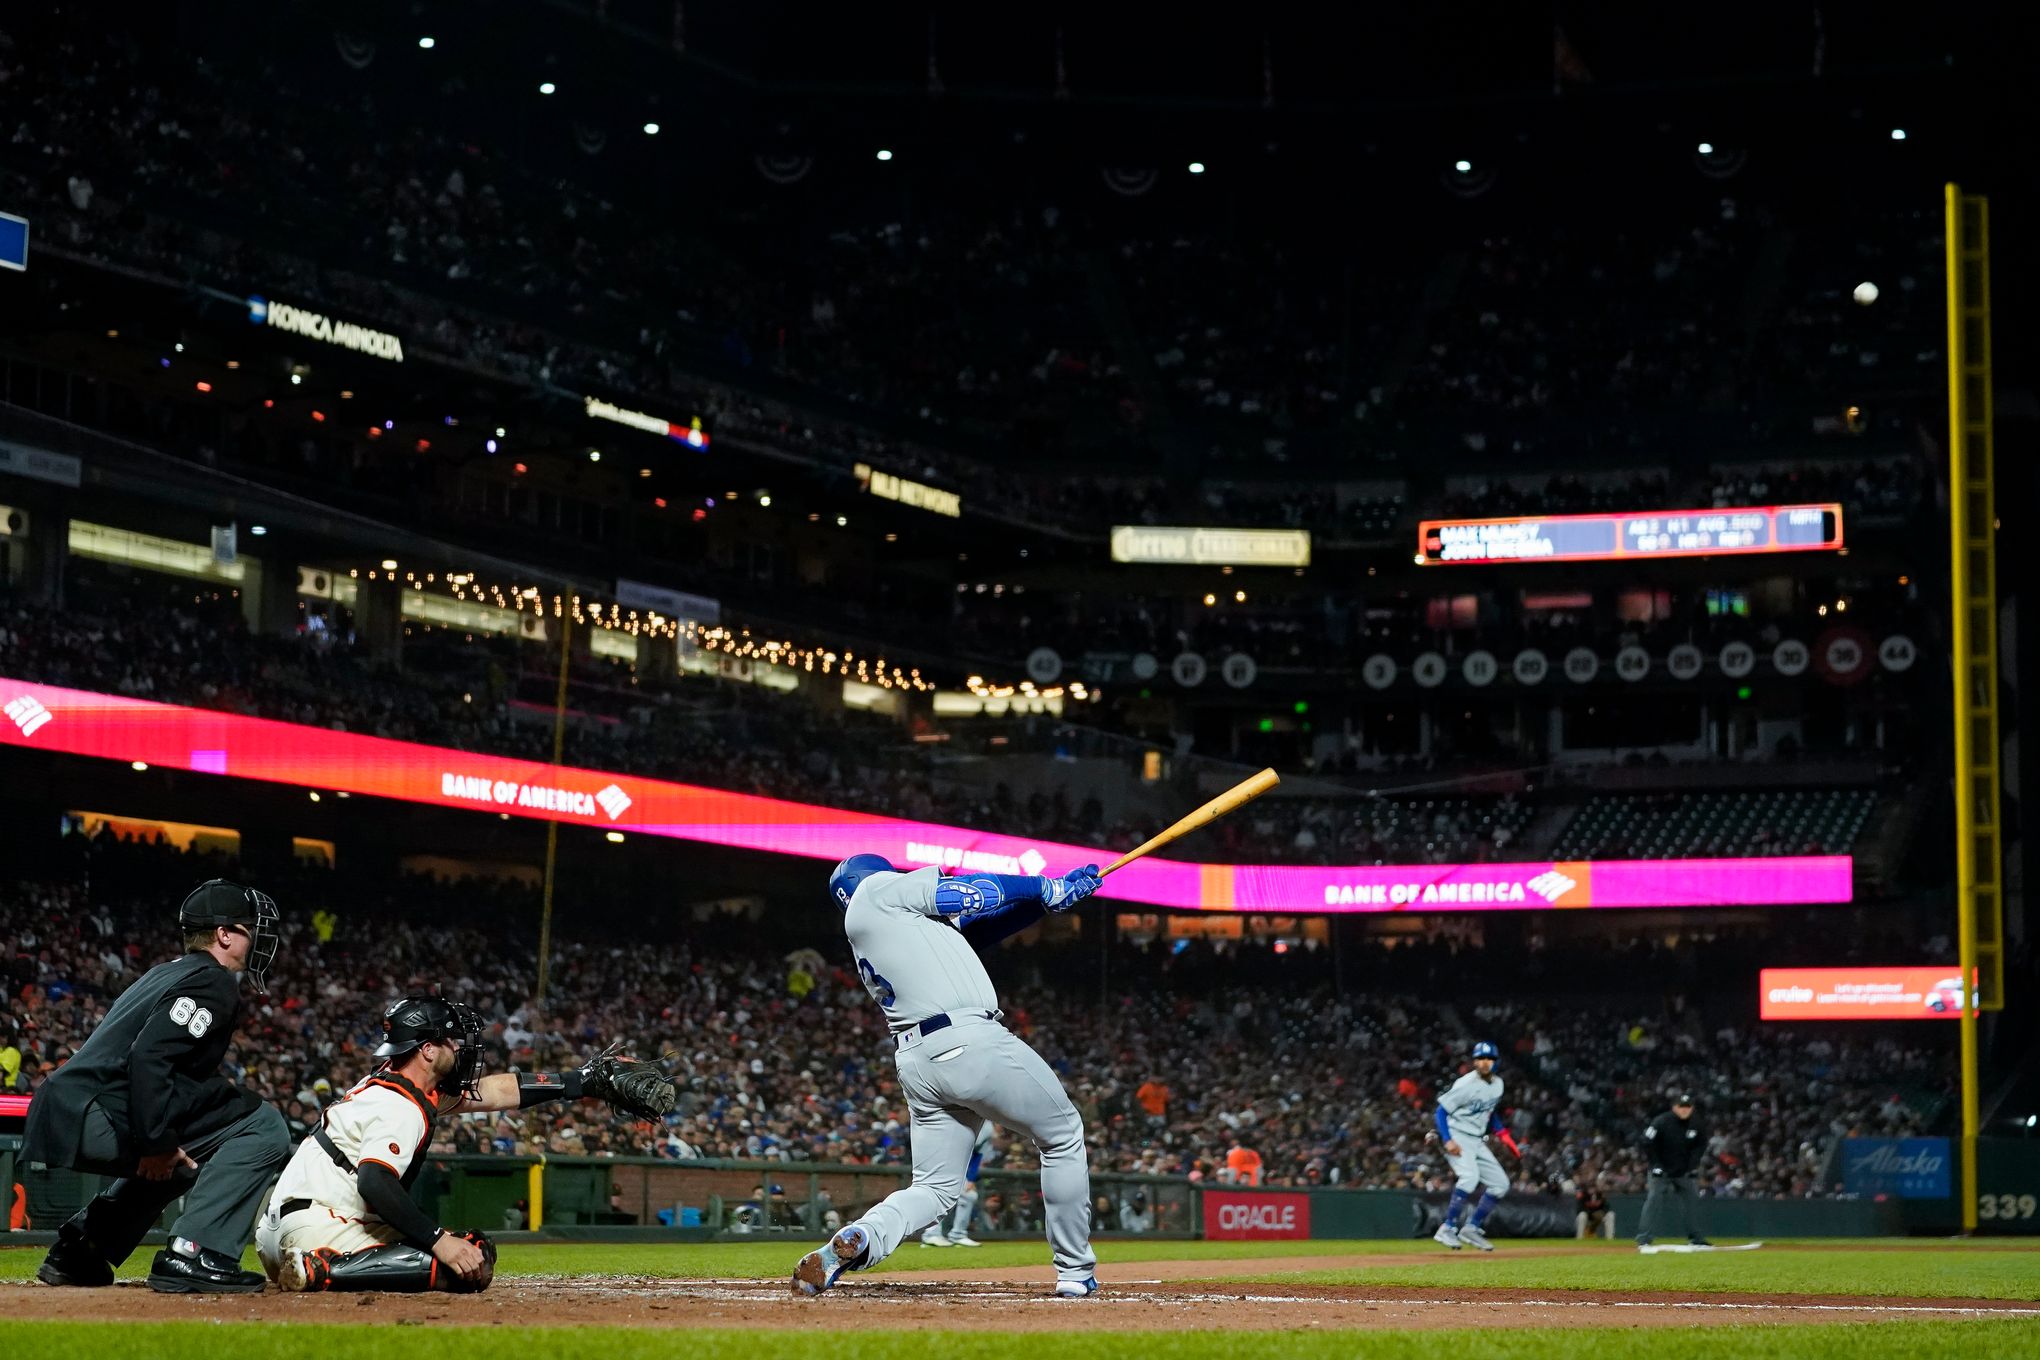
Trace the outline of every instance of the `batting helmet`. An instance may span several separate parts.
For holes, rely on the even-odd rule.
[[[841,908],[847,909],[857,889],[865,879],[874,874],[897,872],[894,866],[884,857],[874,854],[857,854],[847,858],[836,866],[829,879],[829,892]]]
[[[179,928],[187,933],[222,926],[244,931],[251,939],[246,969],[255,991],[266,995],[266,974],[274,961],[280,942],[278,923],[281,916],[273,900],[266,894],[223,879],[212,879],[196,887],[179,906]]]
[[[474,1098],[478,1093],[481,1022],[477,1012],[463,1003],[438,996],[413,996],[397,999],[386,1008],[382,1018],[383,1042],[373,1050],[373,1057],[389,1060],[405,1058],[428,1042],[450,1045],[459,1042],[458,1059],[453,1072],[440,1084],[443,1090]]]
[[[1498,1048],[1494,1043],[1487,1041],[1480,1041],[1473,1046],[1471,1056],[1476,1059],[1485,1057],[1498,1060],[1499,1056]]]

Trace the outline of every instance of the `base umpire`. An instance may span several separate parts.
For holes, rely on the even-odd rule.
[[[265,1276],[238,1268],[263,1193],[291,1152],[283,1115],[218,1072],[239,1020],[241,974],[261,993],[279,944],[277,907],[266,894],[217,878],[201,885],[184,900],[178,915],[187,953],[152,968],[119,996],[76,1054],[33,1093],[25,1130],[22,1158],[31,1169],[65,1168],[118,1178],[63,1225],[37,1276],[44,1284],[105,1287],[172,1200],[185,1198],[169,1244],[154,1257],[148,1284],[169,1293],[244,1293],[262,1290]]]
[[[1681,1218],[1690,1244],[1701,1246],[1711,1245],[1702,1230],[1698,1180],[1699,1164],[1708,1144],[1705,1129],[1695,1117],[1695,1097],[1683,1092],[1674,1096],[1671,1110],[1658,1116],[1644,1129],[1643,1146],[1650,1163],[1647,1197],[1636,1240],[1638,1247],[1650,1246],[1675,1200],[1682,1204]]]

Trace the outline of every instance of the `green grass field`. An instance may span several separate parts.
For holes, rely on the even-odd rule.
[[[1550,1290],[1664,1290],[1870,1297],[1931,1296],[2040,1302],[2040,1242],[1965,1241],[1773,1243],[1756,1252],[1640,1257],[1626,1244],[1506,1244],[1496,1254],[1447,1253],[1421,1241],[1258,1243],[1109,1242],[1098,1245],[1102,1261],[1254,1261],[1255,1269],[1218,1268],[1210,1279],[1296,1284],[1486,1286]],[[826,1333],[826,1360],[897,1360],[909,1350],[955,1360],[1058,1360],[1226,1360],[1230,1357],[1420,1357],[1429,1360],[1456,1346],[1484,1360],[1684,1360],[1697,1355],[1861,1360],[2040,1355],[2040,1318],[1988,1319],[1926,1318],[1797,1326],[1726,1324],[1584,1330],[1534,1328],[1401,1331],[1288,1330],[1276,1332],[1082,1330],[1082,1303],[1063,1306],[1071,1330],[1037,1333],[846,1330]],[[325,1360],[467,1360],[480,1345],[515,1348],[545,1360],[626,1360],[682,1354],[694,1360],[814,1353],[816,1331],[402,1327],[376,1324],[370,1310],[359,1325],[194,1322],[5,1322],[8,1353],[55,1360],[148,1357],[152,1360],[268,1360],[282,1354],[316,1355]],[[780,1241],[710,1245],[535,1244],[506,1247],[498,1271],[513,1276],[629,1276],[683,1279],[784,1279],[802,1244]],[[1040,1244],[996,1243],[974,1252],[903,1249],[882,1270],[899,1274],[966,1267],[1037,1266],[1048,1276]],[[29,1280],[41,1256],[40,1250],[0,1250],[0,1281]],[[1284,1270],[1285,1259],[1349,1255],[1394,1260],[1332,1270]],[[148,1253],[142,1252],[122,1274],[145,1274]]]
[[[1903,1322],[1801,1327],[1721,1326],[1592,1332],[1477,1329],[1389,1333],[1322,1331],[1191,1333],[1031,1333],[854,1331],[835,1334],[697,1330],[663,1333],[615,1329],[461,1329],[266,1324],[35,1324],[7,1326],[7,1336],[40,1360],[272,1360],[284,1356],[340,1360],[471,1360],[484,1350],[506,1350],[537,1360],[738,1360],[775,1355],[817,1356],[832,1360],[898,1360],[907,1355],[946,1360],[1108,1360],[1427,1360],[1457,1353],[1485,1360],[1690,1360],[1705,1355],[1743,1360],[1915,1360],[1945,1356],[1974,1360],[2031,1356],[2040,1344],[2040,1329],[2031,1322],[1968,1322]]]

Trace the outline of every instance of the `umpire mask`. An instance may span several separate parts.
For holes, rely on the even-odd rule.
[[[280,912],[269,895],[221,878],[201,883],[184,901],[179,908],[179,926],[186,932],[222,926],[242,931],[251,938],[245,970],[256,993],[267,996],[267,974],[274,962],[280,943]]]
[[[437,996],[402,997],[387,1007],[382,1018],[383,1042],[372,1052],[375,1057],[393,1061],[407,1057],[427,1042],[450,1046],[459,1043],[454,1069],[438,1082],[438,1089],[449,1096],[478,1100],[481,1024],[478,1013],[464,1003]]]

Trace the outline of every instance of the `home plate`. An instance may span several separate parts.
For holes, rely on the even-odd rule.
[[[1640,1254],[1677,1253],[1685,1254],[1724,1251],[1745,1251],[1757,1249],[1765,1245],[1761,1241],[1721,1246],[1696,1244],[1655,1244],[1639,1245],[1637,1249]]]

